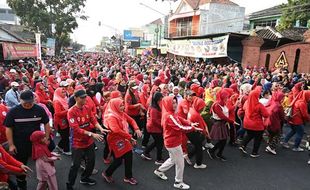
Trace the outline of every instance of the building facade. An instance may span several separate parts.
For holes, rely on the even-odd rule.
[[[245,12],[245,8],[238,5],[228,0],[182,0],[179,5],[174,14],[169,18],[168,31],[168,38],[182,37],[189,36],[202,36],[212,34],[232,32],[239,32],[243,30]]]

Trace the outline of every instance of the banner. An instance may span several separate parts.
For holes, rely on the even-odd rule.
[[[170,40],[167,45],[168,45],[168,52],[177,55],[189,57],[208,58],[213,58],[226,57],[227,55],[227,47],[228,43],[229,35],[225,35],[225,36],[210,38],[202,39],[196,39],[186,40],[188,39],[180,40]]]
[[[41,34],[40,33],[36,33],[35,35],[37,48],[37,59],[43,60],[41,58]]]
[[[46,42],[47,50],[46,55],[51,56],[55,56],[55,43],[56,43],[55,39],[51,38],[47,38],[47,44]]]
[[[16,60],[21,59],[27,57],[37,57],[37,50],[36,45],[32,44],[28,44],[12,43],[7,43],[3,42],[2,44],[3,50],[3,56],[4,60]]]

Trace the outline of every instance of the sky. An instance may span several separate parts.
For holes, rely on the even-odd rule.
[[[94,0],[87,0],[84,9],[85,13],[88,17],[88,21],[78,20],[79,26],[71,36],[73,40],[85,45],[88,48],[93,47],[99,43],[103,36],[111,36],[116,33],[122,33],[123,30],[129,28],[139,27],[149,23],[163,16],[159,13],[168,14],[170,9],[170,4],[168,0],[163,1],[161,0]],[[246,14],[247,14],[277,5],[288,2],[285,0],[230,0],[241,6],[246,8]],[[176,1],[178,2],[171,3],[171,8],[175,9],[181,0]],[[158,11],[158,13],[144,6],[140,5],[140,2]],[[0,5],[1,7],[6,4],[6,0],[0,0]],[[99,26],[98,22],[102,22],[101,26]]]

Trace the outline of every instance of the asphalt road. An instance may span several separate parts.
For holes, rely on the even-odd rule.
[[[208,165],[206,169],[195,169],[191,166],[187,165],[185,168],[184,181],[191,185],[191,189],[196,190],[287,190],[310,190],[310,167],[307,163],[308,157],[308,152],[294,152],[288,149],[279,148],[276,156],[268,154],[264,152],[265,144],[263,144],[260,150],[261,156],[255,159],[242,156],[238,149],[234,147],[227,146],[224,153],[228,160],[226,163],[219,160],[210,160],[205,150],[204,156],[204,163]],[[143,161],[139,155],[134,154],[133,169],[134,177],[138,179],[139,184],[135,186],[131,186],[123,182],[124,172],[124,167],[122,166],[117,170],[113,176],[115,184],[108,184],[101,178],[101,172],[107,167],[102,161],[102,145],[98,144],[100,149],[96,151],[96,167],[100,172],[92,177],[97,180],[97,185],[90,187],[79,184],[79,174],[75,186],[75,190],[97,190],[101,189],[112,190],[128,190],[132,189],[139,190],[160,190],[173,189],[174,175],[174,167],[167,173],[168,181],[163,181],[157,178],[152,172],[157,168],[153,161]],[[70,165],[71,157],[63,155],[62,160],[56,162],[57,178],[60,190],[65,190],[65,186]],[[36,189],[37,182],[35,172],[28,180],[30,190]],[[155,152],[153,151],[151,156],[155,157]],[[34,168],[33,161],[29,165]],[[167,158],[167,152],[165,152],[165,158]],[[249,148],[252,148],[250,143]]]

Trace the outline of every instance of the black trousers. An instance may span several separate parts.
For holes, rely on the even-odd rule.
[[[146,147],[145,151],[144,152],[145,154],[149,154],[156,146],[157,153],[156,156],[157,154],[157,159],[158,161],[162,160],[162,152],[164,143],[163,138],[163,134],[161,133],[149,133],[152,137],[154,140],[154,142]]]
[[[31,142],[15,142],[15,147],[16,145],[17,152],[14,156],[15,159],[21,162],[25,165],[27,165],[29,157],[31,157],[32,153],[32,146]],[[26,176],[24,175],[20,176],[16,176],[17,185],[20,190],[27,190],[27,185]]]
[[[70,143],[69,138],[70,134],[69,131],[70,133],[69,127],[68,127],[64,129],[60,129],[59,127],[58,131],[59,135],[60,133],[61,139],[58,144],[58,147],[62,148],[64,152],[69,152],[70,150]]]
[[[123,160],[124,160],[125,168],[125,177],[128,178],[132,178],[132,164],[133,156],[132,151],[129,151],[122,156],[118,158],[115,158],[114,154],[113,156],[114,158],[112,163],[111,164],[106,170],[105,172],[107,176],[112,176],[115,170],[120,166],[121,166]]]
[[[72,187],[74,185],[80,165],[82,160],[86,159],[86,164],[84,172],[81,175],[81,179],[85,179],[91,176],[92,172],[94,168],[95,162],[95,155],[94,144],[93,144],[86,148],[73,148],[72,151],[72,165],[70,169],[67,185]]]
[[[104,135],[105,144],[103,152],[103,159],[107,159],[109,157],[110,151],[107,139],[107,134]]]
[[[203,150],[202,148],[204,139],[205,139],[204,135],[198,132],[191,132],[186,134],[189,140],[194,146],[194,147],[193,151],[189,152],[189,154],[188,154],[190,158],[195,155],[196,159],[196,163],[197,165],[201,165],[202,164],[203,156]]]
[[[253,147],[252,154],[257,154],[262,140],[263,132],[265,131],[260,131],[246,130],[247,133],[243,140],[242,145],[244,147],[246,147],[249,142],[253,139],[254,139],[254,143]]]
[[[150,134],[147,132],[146,127],[146,117],[141,118],[141,116],[131,116],[136,122],[140,130],[144,132],[143,133],[142,146],[147,146],[148,142],[149,142]],[[137,139],[137,136],[134,134],[133,136],[134,139]],[[133,132],[134,133],[134,131],[133,127],[131,125],[130,127]]]
[[[216,150],[218,150],[218,151],[217,155],[222,156],[224,149],[226,145],[227,139],[223,140],[221,140],[217,141],[217,142],[214,146],[210,151],[210,152],[215,153]]]

